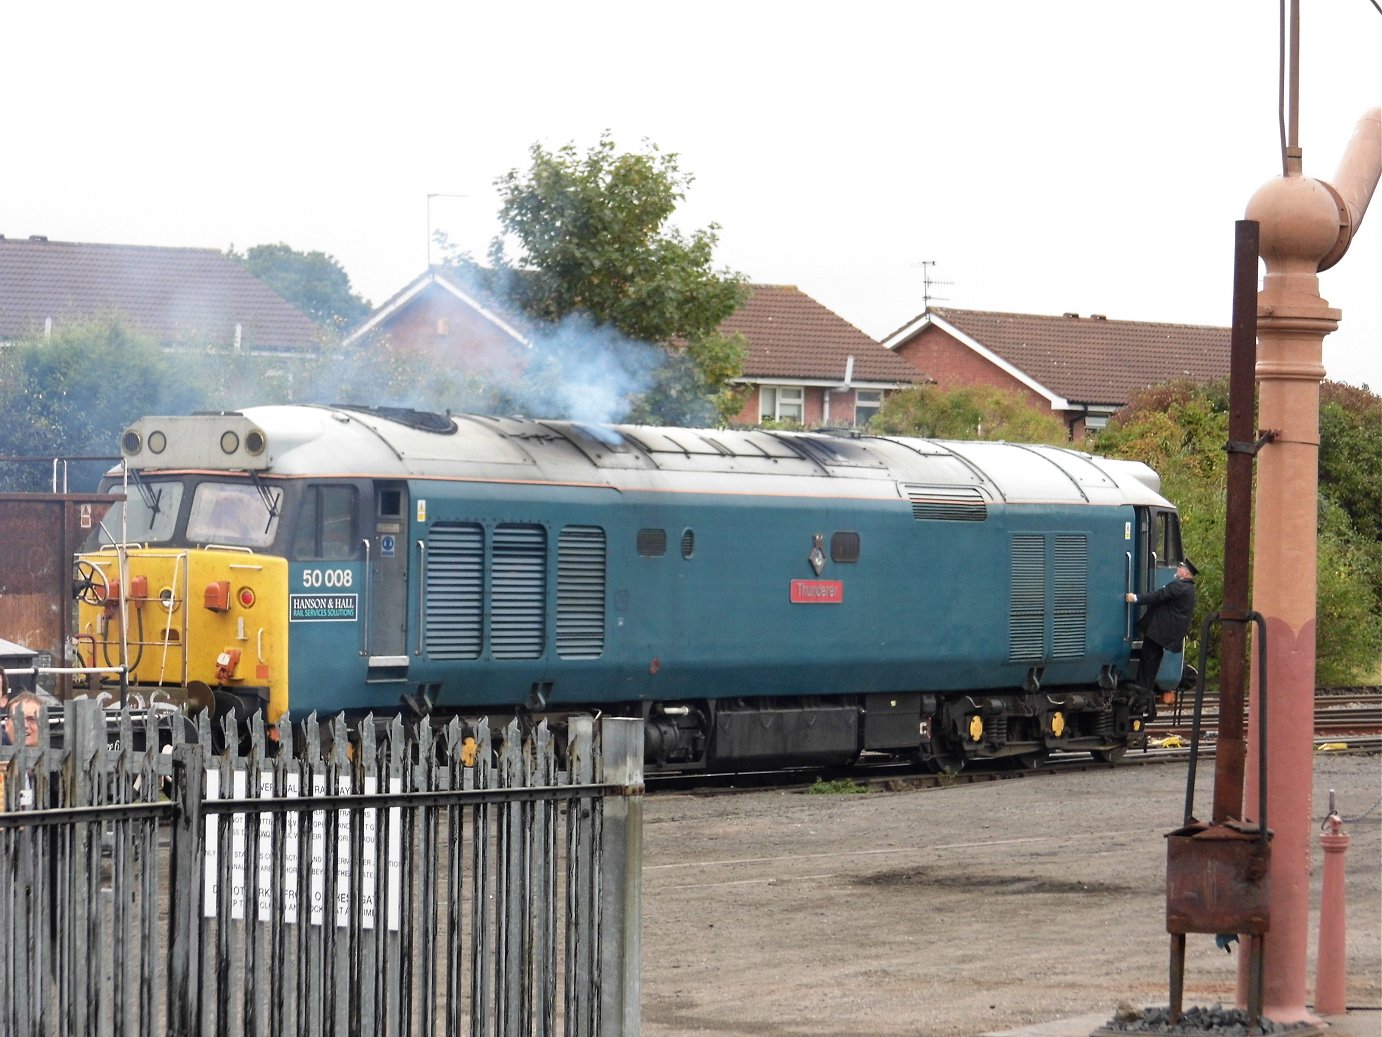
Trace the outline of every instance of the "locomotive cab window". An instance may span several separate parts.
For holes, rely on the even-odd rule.
[[[195,487],[187,523],[187,540],[192,543],[255,547],[266,547],[273,543],[277,531],[282,490],[272,486],[266,491],[270,496],[267,501],[257,486],[248,482],[203,481]]]
[[[377,501],[377,517],[384,518],[396,518],[400,516],[402,511],[402,491],[397,489],[382,489],[378,492]]]
[[[129,487],[128,500],[113,504],[98,528],[99,544],[110,545],[123,537],[130,543],[168,543],[174,538],[184,493],[184,484],[179,481],[153,481],[132,478]],[[117,483],[105,487],[103,492],[118,493],[122,490]]]
[[[1163,566],[1170,566],[1181,559],[1182,555],[1179,526],[1177,516],[1169,512],[1162,511],[1156,513],[1155,520],[1154,549],[1158,556],[1158,563]]]
[[[358,540],[355,527],[357,493],[354,486],[319,485],[307,487],[301,504],[294,542],[294,557],[303,560],[348,560],[356,557]]]

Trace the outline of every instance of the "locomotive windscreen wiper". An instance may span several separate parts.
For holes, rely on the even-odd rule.
[[[249,474],[253,483],[259,494],[262,501],[269,515],[263,532],[267,533],[274,520],[279,514],[279,508],[282,497],[282,490],[275,491],[263,483],[256,471],[251,470]]]
[[[141,477],[138,470],[130,468],[128,474],[138,490],[146,508],[149,512],[151,521],[159,516],[161,509],[160,504],[163,492],[162,487],[156,490]]]

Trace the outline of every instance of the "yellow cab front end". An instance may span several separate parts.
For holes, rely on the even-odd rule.
[[[138,423],[126,431],[120,447],[127,465],[104,482],[107,492],[124,493],[124,503],[113,507],[74,565],[74,591],[78,600],[75,647],[85,666],[111,668],[104,682],[115,684],[123,667],[135,695],[215,709],[217,716],[233,710],[239,721],[260,710],[272,725],[289,708],[287,561],[274,550],[283,498],[282,489],[260,476],[265,462],[262,434],[238,415],[226,415],[210,426],[206,418],[161,418]]]
[[[131,687],[181,703],[181,688],[190,704],[206,706],[208,693],[231,692],[247,708],[257,702],[272,724],[288,707],[285,559],[228,547],[169,549],[136,546],[123,549],[111,547],[78,556],[85,587],[79,596],[76,647],[86,666],[126,668]]]

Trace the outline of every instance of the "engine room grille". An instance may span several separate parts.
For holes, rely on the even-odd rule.
[[[1059,534],[1054,537],[1054,586],[1052,648],[1052,657],[1057,659],[1082,658],[1086,651],[1086,633],[1088,562],[1087,536],[1083,535]]]
[[[570,659],[594,659],[602,656],[605,633],[606,543],[604,531],[598,527],[568,526],[560,531],[558,545],[556,642],[558,657]]]
[[[1009,658],[1013,661],[1039,661],[1043,657],[1045,637],[1045,540],[1043,536],[1020,534],[1012,538],[1011,573],[1010,643]]]
[[[665,555],[667,541],[665,529],[644,528],[637,531],[636,546],[637,554],[642,557],[660,557]]]
[[[1011,562],[1010,661],[1038,662],[1044,659],[1071,659],[1084,657],[1087,649],[1088,541],[1085,534],[1049,534],[1050,557],[1048,565],[1048,534],[1018,534],[1013,536]],[[1049,652],[1046,617],[1051,616]]]
[[[914,518],[918,520],[985,521],[987,517],[987,502],[981,491],[974,487],[930,487],[913,484],[903,484],[903,489],[911,503]]]
[[[476,659],[480,656],[483,634],[483,578],[484,574],[483,529],[477,524],[436,523],[430,529],[425,582],[425,649],[434,659]]]
[[[545,627],[546,581],[546,531],[542,526],[520,525],[498,525],[494,532],[491,579],[491,651],[494,659],[533,659],[542,656]]]

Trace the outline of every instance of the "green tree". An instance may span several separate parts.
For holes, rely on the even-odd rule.
[[[632,342],[657,346],[666,357],[650,375],[649,390],[634,405],[635,416],[647,421],[720,420],[737,409],[741,396],[729,383],[741,373],[746,346],[741,336],[726,337],[716,329],[745,299],[744,277],[730,271],[711,269],[719,228],[714,224],[685,236],[669,223],[692,178],[680,171],[676,154],[664,154],[651,144],[641,153],[620,153],[608,132],[583,155],[570,143],[554,151],[533,144],[528,170],[513,169],[496,180],[502,201],[500,221],[505,233],[491,244],[488,269],[479,269],[466,255],[451,259],[526,314],[548,326],[558,326],[576,314],[613,329]]]
[[[1227,383],[1203,385],[1180,381],[1139,392],[1094,441],[1098,454],[1141,460],[1160,473],[1163,495],[1180,509],[1184,550],[1200,567],[1198,603],[1192,631],[1198,631],[1205,615],[1217,609],[1222,600],[1228,425]],[[1347,683],[1367,679],[1382,650],[1382,599],[1378,592],[1380,569],[1373,542],[1356,530],[1346,509],[1333,502],[1322,483],[1317,580],[1317,679],[1322,683]],[[1321,455],[1337,450],[1337,444],[1321,445]],[[1209,654],[1216,664],[1217,631]]]
[[[0,354],[0,405],[7,419],[0,427],[0,455],[41,457],[114,456],[121,431],[134,419],[147,413],[186,413],[202,405],[202,394],[196,383],[180,378],[167,362],[167,354],[152,340],[133,331],[118,316],[110,315],[61,327],[50,337],[25,338]],[[51,487],[51,469],[46,465],[26,464],[0,468],[0,485],[11,491],[45,491]],[[69,473],[70,489],[90,489],[107,463],[92,463]]]
[[[1382,651],[1382,607],[1377,588],[1382,585],[1382,561],[1375,542],[1359,535],[1345,510],[1321,494],[1318,538],[1317,635],[1316,682],[1321,685],[1346,685],[1374,680]]]
[[[1319,480],[1320,492],[1343,509],[1358,532],[1373,541],[1382,542],[1382,475],[1382,398],[1366,389],[1326,380],[1321,386]]]
[[[1066,444],[1068,440],[1067,428],[1059,418],[1032,405],[1019,392],[984,386],[969,386],[946,390],[932,384],[912,387],[890,395],[869,423],[870,433],[957,439],[1002,440],[1025,443]]]
[[[342,335],[358,324],[371,312],[371,304],[352,290],[349,276],[335,258],[320,251],[300,252],[283,243],[255,245],[242,255],[231,249],[228,254],[239,261],[253,274],[320,324]]]

